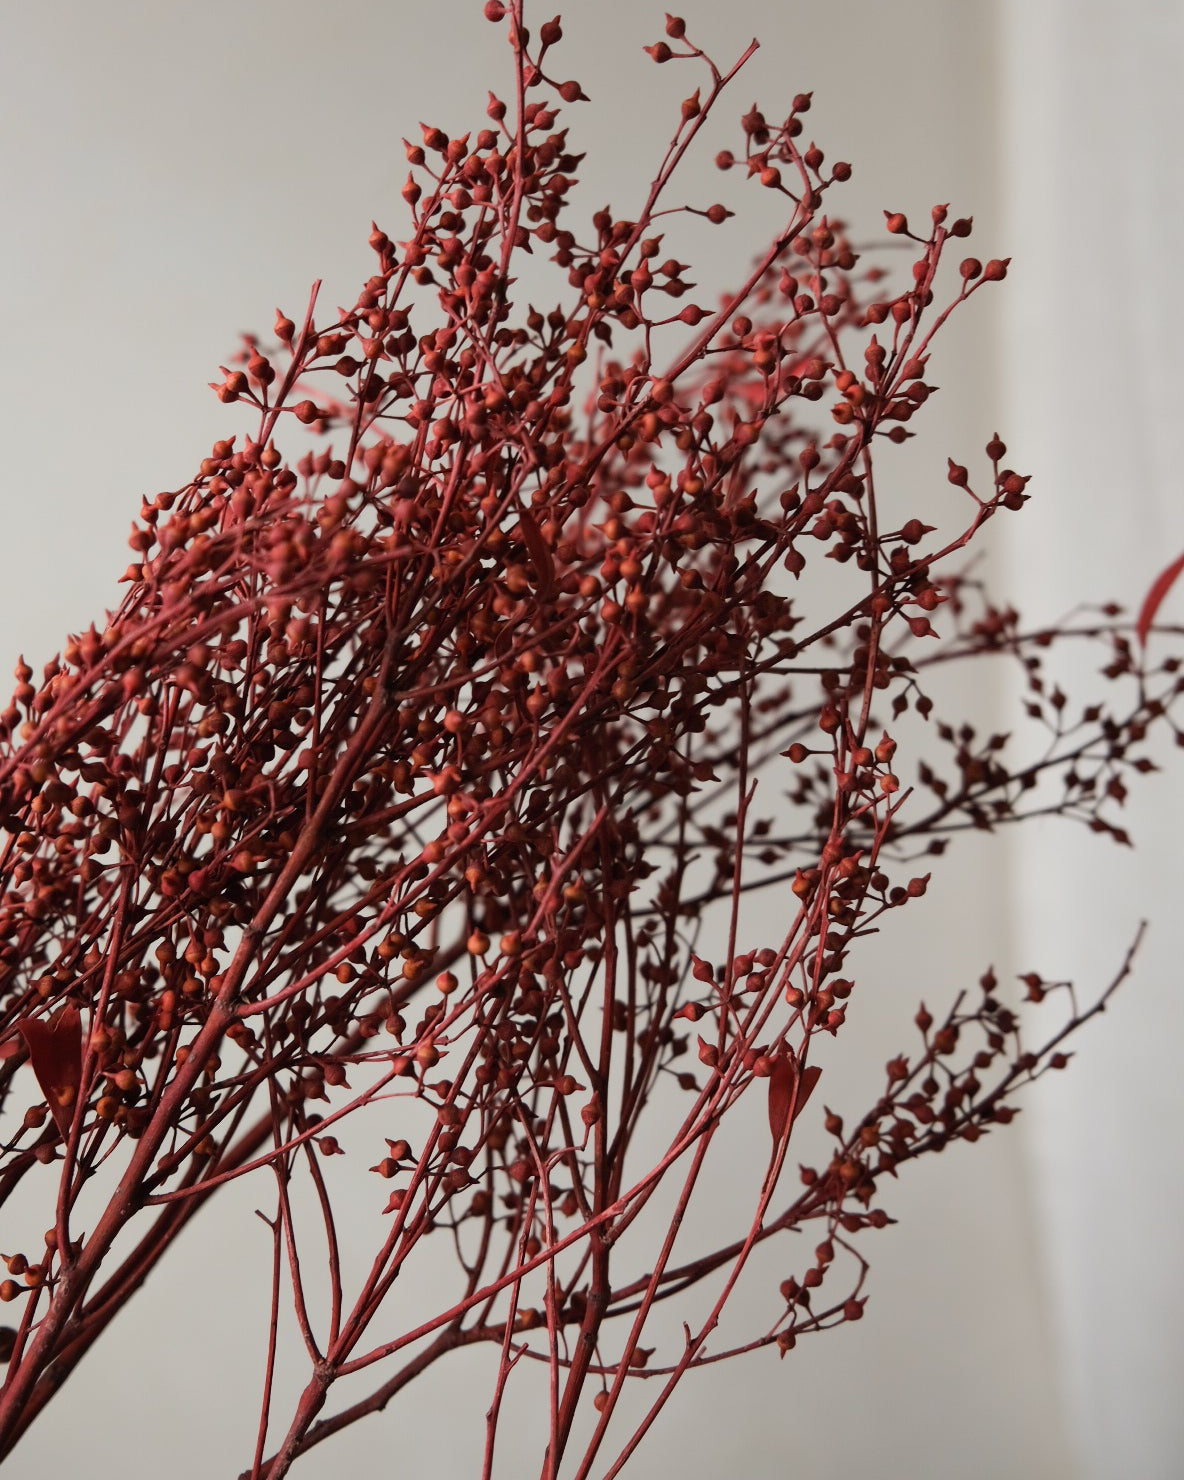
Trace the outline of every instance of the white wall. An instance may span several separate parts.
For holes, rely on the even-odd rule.
[[[1006,231],[1017,261],[1004,306],[1001,372],[1005,423],[1041,493],[1011,532],[1013,585],[1034,617],[1052,617],[1083,600],[1117,599],[1134,609],[1158,572],[1184,547],[1184,502],[1178,444],[1184,373],[1180,265],[1184,257],[1184,174],[1177,145],[1184,125],[1184,7],[1172,0],[1123,5],[1113,0],[1010,0],[1002,7],[999,90]],[[1179,822],[1184,804],[1179,751],[1160,748],[1155,757],[1173,768],[1133,795],[1127,824],[1138,850],[1075,846],[1063,836],[1032,834],[1012,858],[1012,906],[1024,958],[1040,969],[1097,981],[1112,970],[1142,916],[1153,924],[1136,973],[1053,1094],[1033,1097],[1030,1131],[1044,1257],[1053,1296],[1059,1355],[1082,1480],[1128,1475],[1169,1480],[1184,1466],[1184,1414],[1178,1392],[1184,1369],[1184,1280],[1179,1252],[1184,1190],[1178,1131],[1184,1101],[1180,1065],[1184,1036]],[[1161,614],[1164,621],[1184,620],[1184,591],[1175,592]],[[1077,658],[1078,678],[1088,683],[1087,664]]]

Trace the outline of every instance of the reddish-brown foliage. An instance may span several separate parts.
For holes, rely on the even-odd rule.
[[[586,233],[563,214],[578,167],[555,103],[583,93],[550,73],[560,22],[528,35],[519,5],[490,0],[485,15],[509,28],[517,63],[514,101],[489,101],[488,126],[456,138],[428,125],[407,148],[408,239],[372,231],[376,270],[349,311],[277,316],[271,342],[251,338],[215,390],[254,417],[250,436],[216,442],[192,483],[142,504],[122,604],[35,675],[25,663],[0,726],[0,1088],[6,1116],[0,1195],[43,1182],[49,1232],[24,1235],[0,1292],[15,1312],[0,1444],[10,1449],[213,1192],[246,1174],[274,1184],[275,1312],[286,1280],[310,1366],[295,1412],[273,1413],[271,1351],[251,1475],[278,1480],[296,1459],[457,1348],[486,1342],[498,1356],[482,1474],[491,1475],[501,1393],[519,1371],[550,1375],[545,1476],[617,1475],[682,1374],[725,1353],[706,1346],[751,1251],[779,1232],[821,1226],[814,1262],[770,1294],[767,1321],[734,1347],[791,1350],[800,1336],[863,1314],[863,1231],[889,1221],[876,1199],[883,1174],[1011,1119],[1013,1091],[1064,1063],[1063,1040],[1106,1001],[1079,1008],[1068,984],[1024,977],[1029,999],[1065,996],[1067,1018],[1033,1048],[990,971],[940,1016],[920,1007],[912,1050],[893,1058],[852,1124],[825,1108],[830,1159],[787,1174],[790,1134],[820,1079],[811,1055],[856,1009],[869,931],[920,895],[952,836],[1054,812],[1126,841],[1114,818],[1152,726],[1171,727],[1176,660],[1149,667],[1112,609],[1065,628],[1028,631],[958,569],[963,549],[999,511],[1019,511],[1028,494],[996,436],[978,472],[951,462],[945,529],[878,497],[876,463],[924,407],[936,331],[1007,262],[945,259],[972,227],[939,205],[921,229],[888,212],[887,229],[915,258],[905,288],[864,267],[826,198],[851,172],[802,141],[807,94],[781,120],[750,110],[735,164],[784,203],[785,225],[723,302],[702,305],[657,225],[671,177],[729,80],[671,18],[650,56],[697,73],[650,196],[631,218],[600,210]],[[767,1099],[771,1138],[752,1153],[760,1184],[725,1246],[687,1253],[677,1239],[720,1122],[755,1085]],[[937,719],[929,689],[941,665],[996,657],[1022,664],[1035,746]],[[385,1230],[361,1284],[345,1280],[335,1214],[334,1167],[345,1137],[371,1148]],[[428,1241],[456,1242],[456,1280],[425,1324],[393,1331],[377,1319],[396,1280]],[[1099,643],[1117,698],[1073,714],[1041,663],[1062,636]],[[515,301],[515,263],[523,251],[549,256],[567,278],[564,304],[546,311]],[[654,1307],[718,1277],[674,1350],[645,1348]],[[655,1399],[639,1426],[614,1424],[623,1385],[644,1369]],[[367,1395],[322,1418],[336,1381],[374,1369]],[[320,1210],[318,1249],[292,1214],[302,1187]],[[328,1269],[324,1310],[305,1285],[313,1260]],[[759,897],[781,923],[762,939],[749,907]],[[637,1234],[649,1205],[665,1208],[658,1242]],[[715,962],[698,954],[705,919],[720,922]],[[576,1416],[592,1407],[592,1438],[569,1445]],[[136,1251],[115,1263],[113,1244],[130,1227]],[[732,213],[715,203],[693,212],[718,225]]]

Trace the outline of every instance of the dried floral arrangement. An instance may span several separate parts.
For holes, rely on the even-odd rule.
[[[528,29],[521,1],[487,3],[515,59],[513,97],[490,97],[485,127],[456,138],[431,125],[408,148],[406,240],[373,229],[374,273],[348,311],[278,314],[269,340],[251,338],[215,390],[252,417],[250,434],[217,442],[190,484],[142,503],[122,603],[35,675],[24,661],[0,725],[0,1182],[8,1279],[0,1451],[8,1453],[219,1187],[248,1175],[271,1190],[272,1316],[251,1479],[279,1480],[310,1448],[376,1411],[448,1353],[484,1343],[492,1359],[482,1476],[492,1476],[502,1399],[511,1381],[540,1381],[541,1476],[619,1475],[683,1374],[739,1351],[791,1352],[801,1337],[862,1316],[867,1232],[890,1222],[878,1188],[910,1161],[1008,1122],[1017,1090],[1066,1063],[1065,1039],[1103,1008],[1131,961],[1087,1004],[1065,983],[1024,976],[1026,998],[1065,1006],[1035,1044],[990,970],[945,1007],[906,1006],[916,1025],[854,1116],[827,1106],[819,1075],[859,996],[880,923],[917,899],[953,838],[1055,813],[1127,842],[1116,816],[1154,728],[1175,732],[1178,662],[1149,663],[1145,639],[1169,572],[1132,628],[1116,609],[1033,631],[965,572],[965,547],[1029,496],[997,435],[974,468],[949,461],[948,527],[929,526],[878,485],[876,467],[926,405],[933,340],[952,312],[1008,271],[1005,260],[948,259],[972,228],[939,205],[921,230],[888,212],[887,233],[913,258],[906,286],[861,259],[827,198],[852,172],[805,140],[806,94],[777,122],[754,107],[742,120],[742,148],[716,160],[784,202],[784,225],[724,301],[704,305],[662,235],[682,211],[722,225],[729,209],[668,205],[672,177],[752,48],[724,72],[670,15],[650,58],[696,74],[648,197],[629,218],[601,209],[584,230],[564,212],[580,166],[559,115],[583,90],[554,71],[561,20]],[[768,1137],[752,1150],[752,1197],[721,1246],[685,1248],[685,1215],[712,1187],[708,1154],[726,1117],[751,1094],[767,1103]],[[1029,724],[1008,738],[934,709],[943,670],[991,661],[1021,665]],[[720,1316],[753,1253],[774,1239],[796,1271],[769,1291],[763,1327],[721,1344]],[[339,1167],[370,1157],[378,1235],[361,1282],[346,1278]],[[1044,672],[1063,638],[1098,646],[1108,699],[1077,708]],[[454,1271],[427,1320],[401,1321],[400,1277],[441,1244]],[[280,1411],[273,1384],[282,1309],[307,1347],[308,1381],[291,1411]],[[546,311],[515,299],[519,254],[550,257],[567,297]],[[789,1146],[800,1115],[824,1121],[829,1158],[798,1167]],[[652,1336],[667,1301],[685,1318],[673,1347]],[[620,1396],[633,1380],[646,1383],[643,1417],[624,1421]]]

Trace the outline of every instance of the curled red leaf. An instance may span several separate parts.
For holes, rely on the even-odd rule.
[[[555,583],[555,570],[550,550],[537,523],[527,509],[522,508],[519,513],[520,524],[524,540],[541,585],[541,595],[546,599],[553,594]]]

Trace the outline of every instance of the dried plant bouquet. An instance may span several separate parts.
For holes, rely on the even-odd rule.
[[[825,1061],[858,1005],[881,923],[919,898],[952,839],[1055,813],[1127,842],[1117,820],[1130,775],[1152,769],[1146,737],[1174,730],[1177,661],[1158,662],[1116,608],[1035,631],[966,572],[966,550],[995,516],[1014,517],[1029,495],[997,435],[967,466],[950,461],[943,528],[884,493],[877,470],[925,409],[935,335],[1008,264],[961,255],[972,225],[938,205],[921,228],[887,214],[893,253],[868,266],[831,204],[851,169],[806,140],[807,94],[778,114],[745,113],[737,150],[716,160],[780,203],[784,224],[722,301],[704,302],[663,239],[688,213],[722,226],[723,204],[671,205],[672,178],[749,52],[723,71],[671,16],[649,57],[684,69],[692,83],[648,195],[628,217],[604,208],[579,226],[566,206],[580,167],[559,112],[584,94],[556,69],[559,19],[528,30],[520,3],[489,2],[514,56],[513,94],[459,138],[430,125],[409,145],[403,232],[373,231],[374,272],[349,310],[278,314],[270,337],[250,339],[215,390],[251,427],[215,444],[191,483],[142,503],[121,603],[36,674],[24,661],[0,725],[0,1175],[8,1320],[0,1452],[9,1453],[119,1313],[221,1187],[250,1176],[270,1208],[272,1318],[250,1478],[278,1480],[311,1448],[386,1404],[431,1365],[476,1344],[490,1351],[485,1450],[469,1473],[490,1477],[507,1385],[537,1383],[541,1477],[619,1475],[681,1376],[736,1351],[777,1351],[864,1312],[867,1232],[889,1222],[880,1184],[913,1160],[1007,1123],[1016,1091],[1066,1062],[1065,1039],[1103,1006],[1130,964],[1081,1004],[1068,984],[1024,976],[1026,997],[1064,1008],[1028,1043],[1015,1004],[979,962],[951,1004],[901,1004],[909,1032],[854,1114],[827,1106]],[[718,1247],[690,1244],[686,1216],[713,1188],[709,1153],[726,1118],[755,1095],[768,1122],[751,1151],[751,1197]],[[1018,664],[1028,695],[1014,735],[988,734],[937,707],[949,665]],[[720,1318],[742,1271],[771,1239],[797,1271],[769,1288],[761,1326],[723,1342]],[[1097,647],[1106,699],[1076,706],[1044,671],[1062,638]],[[273,1382],[283,1314],[307,1350],[307,1382],[291,1406]],[[515,283],[523,253],[557,267],[558,307],[522,302]],[[427,1249],[442,1248],[428,1316],[407,1321],[402,1293]],[[339,1178],[359,1160],[372,1171],[372,1223],[346,1210]],[[832,1149],[801,1167],[791,1149],[797,1119],[815,1120]],[[360,1230],[378,1230],[355,1278]],[[641,1418],[619,1399],[644,1383]]]

